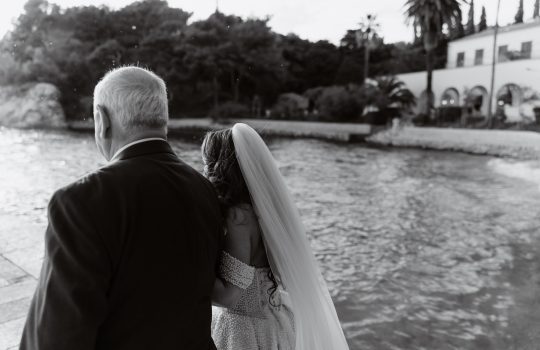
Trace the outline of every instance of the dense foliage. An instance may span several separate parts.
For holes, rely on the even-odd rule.
[[[469,7],[468,18],[465,32],[466,32],[467,35],[471,35],[475,33],[475,24],[474,19],[475,21],[474,4],[474,0],[470,0]]]
[[[50,82],[58,86],[62,94],[62,104],[68,117],[78,119],[90,117],[93,86],[108,69],[127,64],[135,64],[152,69],[168,83],[171,115],[175,117],[238,113],[260,117],[277,102],[281,94],[288,93],[303,94],[312,89],[327,89],[320,98],[328,104],[321,107],[322,113],[332,113],[341,102],[346,115],[331,115],[336,119],[348,118],[356,113],[360,104],[351,87],[363,81],[364,47],[357,43],[354,30],[347,31],[339,47],[326,41],[310,42],[292,34],[284,36],[271,31],[267,18],[242,18],[217,12],[205,20],[189,21],[191,14],[180,9],[169,7],[166,1],[158,0],[139,1],[118,10],[92,6],[61,8],[44,0],[29,0],[13,31],[7,34],[0,44],[0,83]],[[388,44],[379,37],[371,43],[370,76],[376,76],[423,70],[425,66],[425,52],[421,42]],[[434,55],[434,68],[444,67],[446,59],[446,40],[442,40]]]

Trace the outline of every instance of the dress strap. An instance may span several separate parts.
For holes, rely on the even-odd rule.
[[[219,272],[220,277],[221,277],[228,282],[242,289],[246,289],[250,286],[254,278],[255,268],[243,262],[224,251],[223,250],[221,257]]]

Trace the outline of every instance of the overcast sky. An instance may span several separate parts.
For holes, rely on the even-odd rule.
[[[403,5],[406,0],[219,0],[219,7],[222,12],[246,17],[253,16],[258,17],[271,16],[270,24],[275,31],[285,34],[293,32],[306,39],[315,40],[327,39],[337,45],[347,29],[357,28],[357,23],[369,13],[376,14],[380,27],[380,32],[387,42],[410,41],[412,37],[412,29],[405,24],[403,13]],[[192,20],[207,18],[216,9],[216,0],[169,0],[169,6],[178,7],[193,13]],[[0,37],[12,27],[13,20],[22,13],[25,0],[0,0],[2,3],[0,13]],[[63,7],[86,5],[98,5],[105,4],[113,8],[119,8],[134,1],[130,0],[99,0],[95,1],[73,0],[48,0]],[[513,21],[519,0],[501,0],[500,24],[507,24]],[[482,5],[486,5],[488,25],[495,24],[496,0],[475,0],[475,12],[476,22],[479,19]],[[534,0],[525,0],[525,20],[529,19],[532,15]],[[468,7],[464,5],[464,18],[467,18]]]

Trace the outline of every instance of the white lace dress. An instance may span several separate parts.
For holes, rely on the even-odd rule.
[[[239,300],[233,308],[225,308],[213,307],[212,336],[218,350],[294,350],[295,341],[294,322],[293,315],[288,304],[288,295],[279,285],[271,300],[268,290],[274,285],[268,276],[269,268],[255,268],[245,264],[227,253],[223,253],[221,261],[220,276],[224,279],[244,290]]]

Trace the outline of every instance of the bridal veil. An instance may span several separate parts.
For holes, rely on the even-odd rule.
[[[239,164],[251,196],[255,212],[258,216],[270,265],[274,274],[288,292],[295,319],[296,350],[348,350],[348,346],[328,290],[313,253],[297,208],[273,157],[268,148],[258,133],[246,124],[236,123],[232,130],[233,140]]]

